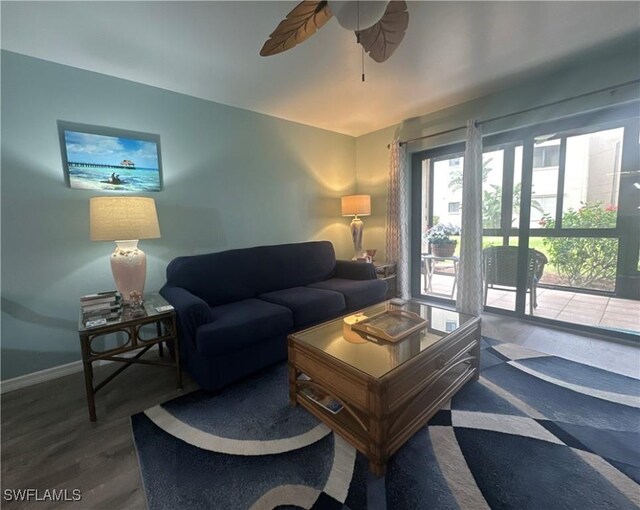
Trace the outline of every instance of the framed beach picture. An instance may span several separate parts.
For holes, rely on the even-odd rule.
[[[162,171],[159,135],[59,121],[58,126],[65,179],[69,187],[79,189],[125,191],[141,192],[158,191],[162,190]]]

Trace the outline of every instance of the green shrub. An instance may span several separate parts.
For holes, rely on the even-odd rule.
[[[617,253],[618,244],[616,239],[590,238],[546,237],[543,241],[551,264],[556,268],[558,274],[569,286],[586,288],[613,281],[616,277]],[[601,201],[589,204],[584,202],[577,211],[571,208],[562,215],[562,228],[614,228],[616,224],[616,206],[609,206],[603,209]],[[549,214],[545,214],[540,222],[544,228],[551,229],[556,228],[555,221]]]

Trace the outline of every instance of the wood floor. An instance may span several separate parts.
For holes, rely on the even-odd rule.
[[[2,395],[1,402],[1,453],[2,489],[48,489],[81,489],[82,501],[63,503],[39,502],[21,503],[2,501],[2,509],[34,508],[39,509],[145,509],[145,503],[129,422],[130,415],[195,389],[196,385],[185,375],[185,389],[181,392],[175,389],[175,373],[169,369],[139,365],[130,368],[99,392],[96,399],[98,423],[89,424],[82,372]],[[502,340],[518,343],[527,347],[640,378],[640,348],[611,343],[597,338],[549,329],[486,313],[483,317],[483,334]],[[103,366],[95,370],[98,378],[114,370],[114,366]]]
[[[109,510],[146,508],[137,461],[132,439],[129,416],[197,388],[188,376],[184,376],[184,391],[175,390],[175,370],[142,365],[137,365],[129,368],[101,390],[96,397],[98,421],[94,425],[89,422],[85,395],[83,373],[78,373],[2,395],[1,403],[2,421],[1,449],[2,495],[5,489],[69,489],[81,489],[82,501],[65,503],[39,502],[22,503],[2,501],[2,510],[27,508],[48,509],[102,509]],[[96,368],[96,378],[100,378],[114,370],[115,364]]]

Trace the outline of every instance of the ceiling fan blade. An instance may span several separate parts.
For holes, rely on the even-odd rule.
[[[292,48],[310,37],[328,21],[333,15],[328,5],[326,0],[313,0],[309,1],[305,0],[296,6],[277,27],[270,37],[264,44],[260,52],[260,56],[268,56],[277,54]]]
[[[392,55],[403,39],[408,26],[409,16],[405,0],[391,0],[382,18],[374,25],[367,29],[355,32],[359,42],[372,59],[377,62],[384,62]]]

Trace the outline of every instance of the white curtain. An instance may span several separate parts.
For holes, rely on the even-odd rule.
[[[459,286],[456,304],[456,309],[460,312],[478,316],[482,310],[482,163],[482,134],[481,129],[475,121],[468,121],[467,126],[467,135],[463,174],[461,222],[461,243],[459,269]]]
[[[386,235],[386,257],[388,261],[395,261],[397,265],[397,280],[399,296],[406,300],[410,297],[409,280],[409,223],[408,219],[409,199],[409,180],[406,157],[406,149],[400,145],[399,140],[397,139],[392,142],[390,150]]]

